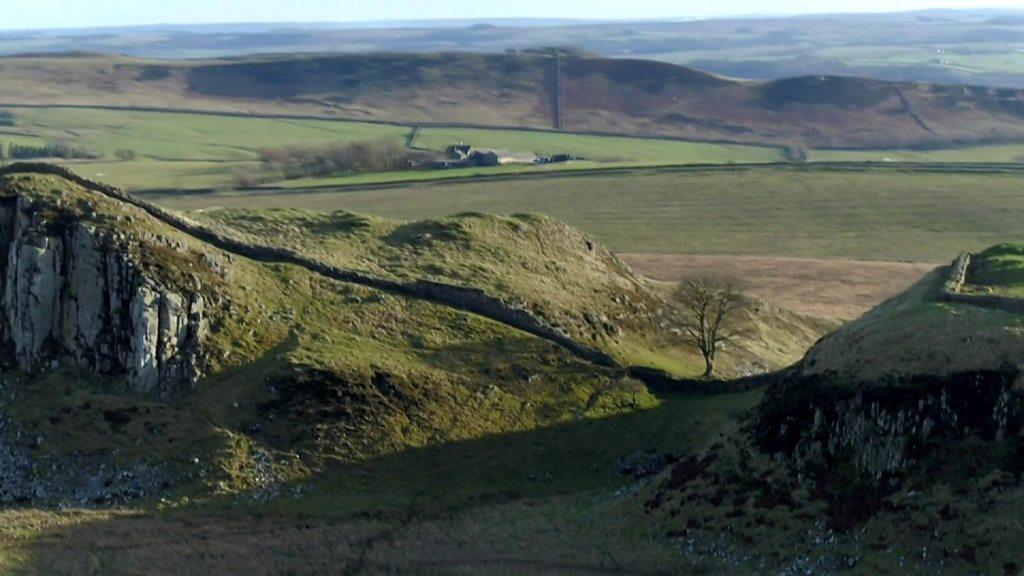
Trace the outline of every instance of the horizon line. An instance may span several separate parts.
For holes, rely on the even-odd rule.
[[[389,19],[381,20],[314,20],[304,21],[270,20],[254,21],[166,22],[85,26],[10,28],[0,27],[0,33],[19,32],[28,33],[99,30],[124,30],[154,28],[194,28],[224,26],[252,26],[313,27],[322,26],[361,27],[366,29],[429,28],[423,24],[438,23],[477,23],[518,21],[523,22],[547,22],[569,25],[595,25],[625,23],[679,23],[721,20],[779,19],[824,16],[857,16],[890,15],[942,12],[980,13],[997,11],[1024,12],[1024,7],[991,5],[982,7],[960,8],[925,8],[914,10],[899,10],[796,12],[729,14],[698,16],[668,16],[664,17],[611,19],[532,16],[515,16]],[[457,27],[440,25],[435,28]]]

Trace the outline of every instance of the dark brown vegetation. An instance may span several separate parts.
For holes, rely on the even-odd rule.
[[[240,102],[253,113],[329,115],[342,118],[419,123],[453,123],[550,129],[555,124],[552,88],[553,58],[543,54],[441,54],[373,54],[261,56],[208,61],[159,62],[97,56],[3,59],[5,84],[0,87],[0,101],[11,103],[120,105],[236,111]],[[1024,141],[1024,97],[1019,90],[878,81],[846,77],[813,76],[766,82],[738,82],[667,63],[638,60],[562,57],[559,108],[566,131],[656,135],[670,137],[816,147],[922,147],[977,142]]]
[[[72,159],[90,159],[99,158],[98,154],[82,147],[65,142],[58,142],[41,145],[34,145],[10,144],[6,154],[13,160],[19,160],[49,158]]]
[[[260,151],[260,159],[267,168],[282,173],[285,178],[290,179],[308,177],[415,169],[423,166],[434,156],[430,153],[408,149],[392,141],[381,140],[321,146],[300,146],[281,148],[269,148]]]

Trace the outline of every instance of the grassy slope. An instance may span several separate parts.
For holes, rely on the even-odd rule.
[[[983,251],[972,258],[968,281],[970,288],[978,288],[1012,296],[1024,296],[1024,246],[1017,244],[1000,244]]]
[[[678,321],[668,298],[644,282],[592,238],[548,217],[525,215],[501,217],[467,213],[442,219],[407,223],[360,216],[345,212],[321,213],[296,210],[212,210],[199,215],[204,219],[274,244],[288,246],[333,264],[403,280],[422,278],[479,287],[514,302],[522,302],[535,313],[563,327],[578,340],[606,349],[626,364],[654,366],[687,376],[700,375],[700,359],[672,329]],[[751,313],[751,322],[759,328],[758,337],[727,353],[722,373],[737,374],[760,367],[781,367],[795,360],[829,325],[773,309],[761,315]]]
[[[181,258],[198,258],[200,252],[230,264],[227,279],[212,277],[203,284],[229,303],[211,313],[219,324],[208,341],[212,373],[194,392],[158,407],[156,420],[173,419],[175,411],[200,415],[214,427],[174,428],[182,434],[175,446],[190,442],[205,446],[217,477],[245,486],[251,469],[249,450],[256,446],[302,454],[305,464],[315,466],[328,456],[351,460],[445,440],[469,438],[500,431],[523,430],[572,418],[647,406],[653,399],[633,382],[613,380],[611,374],[575,360],[555,346],[494,323],[445,308],[338,284],[293,267],[257,265],[244,259],[232,259],[147,218],[138,211],[96,197],[51,179],[18,177],[4,186],[46,201],[62,191],[72,206],[87,195],[97,210],[96,224],[138,234],[157,234],[186,243]],[[135,397],[109,382],[97,382],[65,396],[49,396],[45,385],[30,385],[18,390],[7,409],[19,417],[28,437],[44,436],[53,450],[121,448],[123,452],[143,456],[162,453],[147,444],[132,449],[132,428],[93,428],[102,420],[101,407],[116,401],[120,405],[156,401]],[[189,264],[176,262],[178,251],[148,251],[143,241],[140,256],[156,274],[167,274],[170,282]],[[47,417],[67,405],[71,415],[58,424]],[[158,435],[146,439],[158,447],[165,437]],[[75,376],[66,376],[66,385],[77,390]],[[175,458],[185,460],[193,454],[175,451]],[[190,268],[200,274],[211,274],[193,263]],[[250,433],[255,423],[261,423],[260,433]],[[83,403],[82,394],[98,399]]]
[[[158,195],[150,197],[170,207],[189,209],[204,207],[300,207],[321,210],[345,210],[408,220],[444,216],[469,210],[494,213],[542,212],[588,232],[613,251],[786,256],[946,262],[963,249],[977,249],[1010,239],[1024,237],[1024,200],[1019,193],[1020,175],[891,170],[839,171],[794,170],[770,168],[718,172],[567,176],[552,179],[470,183],[442,186],[413,186],[392,189],[182,196]]]
[[[944,375],[977,370],[995,369],[1003,365],[1020,365],[1024,360],[1024,316],[967,305],[942,303],[936,299],[949,267],[942,267],[927,276],[906,292],[885,303],[831,335],[814,348],[807,356],[805,371],[810,374],[837,373],[844,379],[870,381],[893,375]]]
[[[216,371],[193,391],[168,400],[137,397],[111,382],[62,373],[23,382],[1,404],[31,438],[46,437],[40,456],[117,449],[124,460],[173,457],[185,468],[197,457],[209,472],[207,479],[233,491],[251,486],[254,450],[268,450],[282,479],[304,479],[304,497],[251,506],[227,497],[160,515],[148,509],[89,513],[3,512],[0,533],[0,566],[7,570],[132,572],[146,566],[179,567],[177,558],[188,558],[188,570],[249,566],[255,571],[300,571],[368,562],[410,570],[439,561],[474,564],[515,542],[533,541],[536,528],[554,511],[564,519],[542,546],[508,556],[509,568],[560,559],[598,568],[622,562],[646,567],[673,561],[671,550],[648,540],[645,530],[621,524],[630,504],[609,500],[624,481],[615,471],[616,461],[644,449],[686,452],[706,446],[759,398],[759,392],[703,399],[653,396],[640,385],[575,361],[560,349],[484,320],[430,305],[327,282],[293,267],[262,265],[224,255],[159,224],[140,213],[51,178],[17,177],[3,185],[47,204],[60,194],[69,210],[95,210],[95,225],[185,242],[182,254],[147,251],[144,239],[139,253],[153,273],[173,278],[200,250],[230,270],[222,285],[210,277],[203,285],[221,290],[229,305],[211,342]],[[468,218],[409,225],[370,221],[395,247],[390,251],[378,238],[350,239],[350,259],[389,256],[398,263],[393,273],[441,264],[444,260],[416,263],[414,257],[464,241],[498,228],[518,232],[475,247],[481,254],[463,265],[494,282],[496,271],[475,270],[498,255],[503,240],[535,234],[554,257],[539,266],[558,265],[559,236],[577,245],[582,236],[541,219]],[[356,219],[298,213],[247,215],[252,222],[318,230],[325,248],[343,248],[332,235],[349,235]],[[128,424],[104,424],[102,410],[136,410]],[[486,525],[492,532],[474,548],[459,543]],[[381,530],[395,535],[387,546],[373,546]],[[271,531],[255,547],[249,535]],[[575,277],[581,291],[590,276]],[[495,515],[518,520],[494,523]],[[595,554],[593,541],[608,549]]]
[[[101,154],[105,160],[77,164],[77,169],[84,174],[130,188],[188,188],[231,187],[237,172],[257,172],[260,148],[385,139],[403,141],[407,128],[352,122],[285,120],[182,114],[115,111],[96,109],[20,109],[15,112],[18,131],[52,141],[67,140]],[[139,160],[124,162],[114,160],[114,153],[120,149],[131,149],[138,155]],[[0,132],[0,143],[7,138]]]
[[[415,572],[461,569],[513,574],[526,569],[555,569],[655,571],[682,564],[675,545],[646,528],[630,494],[636,481],[616,473],[618,459],[649,449],[681,454],[701,450],[734,426],[734,420],[758,401],[760,392],[704,398],[664,397],[654,408],[614,417],[578,420],[542,430],[489,437],[406,452],[336,469],[320,480],[306,484],[302,496],[264,504],[242,504],[226,501],[162,511],[64,512],[25,511],[0,513],[0,567],[19,565],[66,573],[95,566],[115,574],[161,565],[172,571],[245,571],[253,574],[314,571],[339,572],[362,565],[364,570]]]

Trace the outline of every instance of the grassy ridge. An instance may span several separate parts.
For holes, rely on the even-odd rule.
[[[1001,244],[992,247],[974,256],[971,261],[971,268],[969,274],[969,284],[973,287],[978,287],[1002,294],[1019,297],[1024,295],[1024,244]]]
[[[327,213],[297,210],[236,210],[218,209],[194,216],[216,227],[230,229],[232,235],[255,238],[262,243],[286,247],[318,261],[398,281],[424,279],[484,289],[488,293],[518,304],[568,333],[574,340],[607,352],[626,365],[655,367],[683,376],[700,376],[700,358],[677,333],[671,329],[678,316],[661,289],[644,282],[589,236],[547,217],[524,215],[501,217],[470,213],[440,219],[411,222],[390,221],[343,212]],[[769,314],[749,314],[751,335],[736,340],[722,358],[721,375],[742,374],[752,365],[772,369],[789,365],[815,340],[834,326],[780,311]]]

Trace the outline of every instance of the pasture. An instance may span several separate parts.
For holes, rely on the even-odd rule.
[[[606,168],[669,166],[697,164],[748,164],[786,161],[782,148],[645,138],[618,137],[507,129],[486,129],[455,127],[428,127],[419,131],[413,145],[419,148],[441,151],[451,144],[464,142],[479,147],[548,155],[566,153],[582,157],[583,161],[546,165],[515,165],[447,170],[414,170],[281,180],[279,175],[265,172],[259,161],[260,149],[293,146],[312,146],[382,140],[405,142],[413,127],[363,122],[227,116],[206,114],[56,107],[52,108],[13,108],[15,126],[0,128],[0,147],[16,144],[40,145],[49,142],[67,142],[98,154],[100,159],[69,161],[81,174],[133,190],[226,190],[236,186],[240,175],[255,176],[271,187],[306,188],[423,181]],[[810,161],[886,162],[1021,162],[1024,150],[1018,145],[996,145],[922,151],[894,150],[810,150]],[[124,149],[134,153],[134,159],[120,160],[115,155]]]
[[[37,144],[49,141],[67,141],[102,155],[98,161],[74,161],[81,174],[132,189],[188,189],[231,188],[240,173],[259,173],[259,151],[263,148],[317,145],[376,140],[404,142],[412,127],[346,121],[251,118],[181,113],[55,108],[13,109],[18,126],[0,133],[0,143]],[[591,168],[601,166],[641,166],[667,164],[783,161],[781,150],[770,147],[724,145],[635,138],[616,138],[508,130],[483,130],[456,128],[423,129],[415,145],[441,151],[452,143],[467,142],[477,146],[547,154],[571,153],[593,161],[550,166],[511,166],[443,171],[414,171],[348,175],[275,182],[283,187],[299,187],[423,180],[540,170]],[[132,150],[136,155],[136,160],[115,161],[117,150]]]
[[[545,213],[587,231],[616,252],[763,256],[947,263],[962,249],[978,249],[1024,236],[1024,197],[1020,194],[1021,173],[978,173],[886,167],[842,170],[768,167],[679,172],[655,170],[456,183],[410,185],[379,189],[237,192],[192,195],[156,194],[145,195],[171,208],[190,209],[216,207],[298,207],[325,210],[343,210],[408,220],[442,216],[469,211],[500,213]]]

